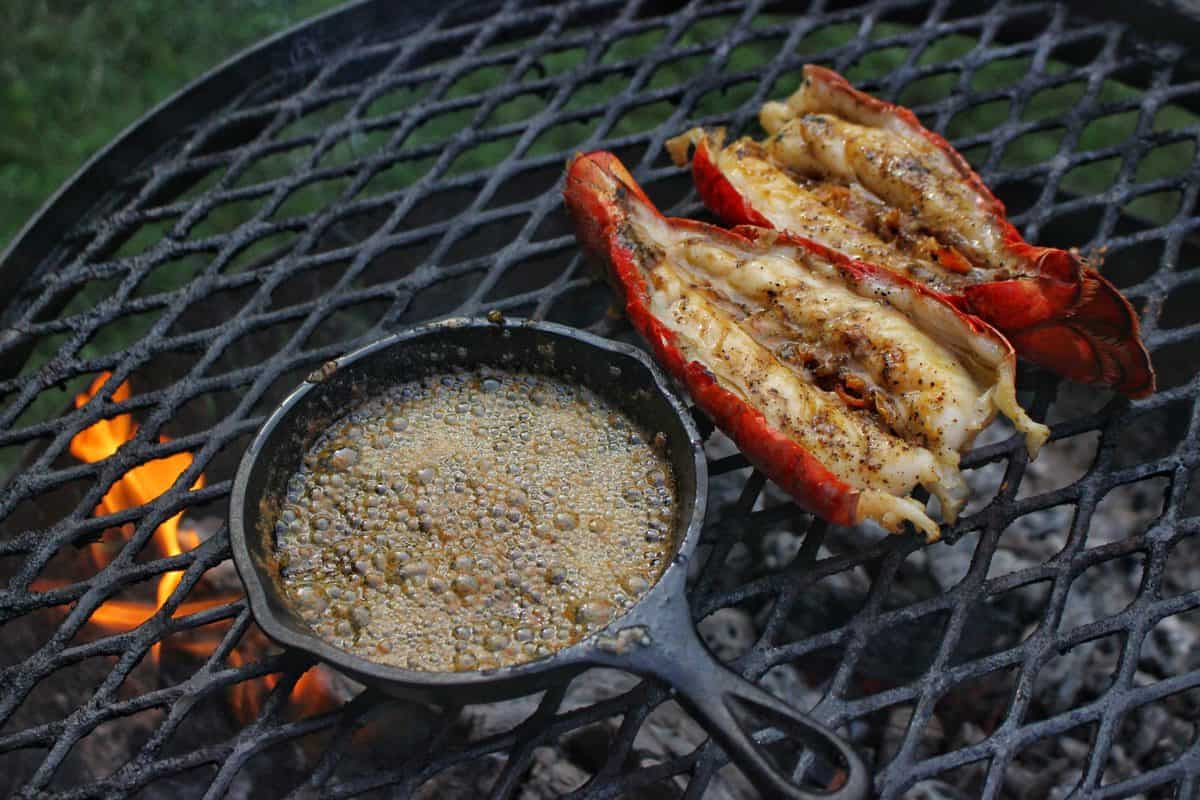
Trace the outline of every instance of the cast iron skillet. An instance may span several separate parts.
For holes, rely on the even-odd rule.
[[[726,668],[707,650],[695,630],[685,592],[688,563],[697,545],[705,511],[707,471],[701,439],[685,406],[669,389],[667,379],[641,350],[562,326],[517,320],[491,321],[456,319],[404,331],[368,345],[320,368],[282,403],[262,427],[242,459],[233,485],[230,516],[233,556],[259,627],[276,642],[311,654],[356,679],[392,695],[429,702],[472,703],[531,693],[592,666],[606,666],[653,677],[668,685],[767,798],[866,798],[870,783],[866,769],[852,749],[833,732]],[[648,429],[666,433],[680,501],[675,556],[660,579],[633,608],[604,629],[548,657],[498,669],[466,672],[415,671],[368,661],[318,639],[290,605],[280,585],[271,532],[285,485],[311,444],[330,423],[385,387],[426,374],[482,364],[536,371],[568,378],[591,388]],[[846,770],[848,777],[835,792],[812,792],[793,783],[751,736],[756,718],[784,732]]]

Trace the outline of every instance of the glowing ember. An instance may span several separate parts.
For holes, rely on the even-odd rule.
[[[147,504],[170,489],[193,461],[192,453],[182,452],[145,463],[129,471],[113,484],[92,514],[98,517],[114,514],[122,510]],[[181,570],[163,573],[158,582],[154,604],[111,599],[98,607],[91,617],[91,623],[107,630],[122,631],[137,627],[153,616],[169,599],[183,578]],[[95,423],[76,435],[70,443],[70,452],[79,460],[90,463],[108,458],[137,433],[137,425],[128,413]],[[305,715],[321,713],[337,705],[331,694],[329,675],[319,666],[303,674],[290,695],[292,711]],[[181,512],[164,522],[155,531],[153,542],[162,557],[170,557],[196,547],[200,541],[199,533],[189,528],[180,529]],[[235,713],[244,722],[257,714],[266,693],[277,684],[278,676],[269,675],[257,681],[239,683],[233,687],[231,700]],[[204,659],[220,642],[220,632],[211,636],[177,642],[173,636],[168,646]],[[235,600],[237,596],[223,595],[203,600],[183,602],[174,611],[174,616],[183,616]],[[74,401],[77,408],[89,402],[112,375],[106,372],[97,377],[86,392],[79,394]],[[256,631],[244,641],[252,652],[262,652],[268,642]],[[103,567],[109,559],[103,546],[98,544],[91,547],[92,558],[97,568]],[[126,380],[113,393],[113,401],[120,402],[130,399],[131,389]],[[230,666],[241,666],[245,657],[236,650],[229,653]],[[151,651],[151,663],[158,664],[162,645],[156,642]],[[194,491],[205,485],[202,474],[191,487]],[[132,532],[132,526],[126,525],[120,529],[126,539]],[[51,585],[49,581],[39,581],[41,591]],[[162,435],[160,442],[170,441]]]

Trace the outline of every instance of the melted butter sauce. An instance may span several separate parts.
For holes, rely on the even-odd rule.
[[[674,476],[656,438],[584,387],[546,376],[482,369],[436,376],[394,387],[332,425],[305,456],[301,470],[291,479],[275,531],[284,588],[306,621],[326,641],[370,660],[418,670],[441,671],[492,668],[546,656],[609,624],[657,581],[673,553],[677,506]]]

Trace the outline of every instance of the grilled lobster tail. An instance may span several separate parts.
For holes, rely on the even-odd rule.
[[[1136,398],[1154,392],[1155,380],[1148,353],[1141,340],[1137,316],[1125,297],[1106,279],[1067,250],[1030,245],[1008,221],[1004,207],[961,156],[942,137],[922,127],[911,111],[860,92],[834,71],[806,65],[802,87],[785,103],[766,103],[759,117],[771,136],[761,142],[743,139],[724,147],[722,132],[693,130],[668,145],[677,162],[684,163],[691,144],[693,178],[704,203],[727,222],[788,230],[905,274],[942,293],[966,311],[979,315],[1007,336],[1021,355],[1078,382],[1107,385]]]
[[[885,269],[847,257],[809,239],[757,228],[722,229],[694,221],[664,218],[618,160],[608,152],[579,155],[569,164],[564,197],[584,247],[605,263],[631,325],[648,341],[658,361],[686,386],[696,403],[736,442],[748,459],[806,508],[837,524],[873,519],[892,531],[908,521],[935,539],[940,528],[908,493],[919,483],[940,498],[944,517],[952,520],[965,501],[966,488],[958,469],[959,454],[999,410],[1014,421],[1034,454],[1049,432],[1029,418],[1015,400],[1013,351],[1004,338],[935,293]]]

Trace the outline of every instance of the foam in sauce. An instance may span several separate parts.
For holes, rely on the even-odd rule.
[[[639,429],[628,417],[586,388],[550,376],[479,368],[397,385],[331,425],[305,456],[301,470],[291,478],[274,532],[284,588],[303,617],[322,639],[373,661],[427,671],[473,670],[518,663],[550,654],[607,625],[635,602],[659,577],[673,554],[677,507],[674,479],[660,434]]]

